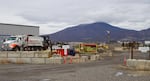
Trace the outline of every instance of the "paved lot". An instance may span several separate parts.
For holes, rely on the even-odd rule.
[[[0,81],[150,81],[150,72],[136,71],[126,70],[119,67],[123,64],[123,58],[124,54],[128,54],[128,52],[124,53],[115,53],[115,56],[111,58],[106,56],[104,60],[102,60],[94,62],[78,64],[70,64],[52,65],[38,65],[20,64],[21,65],[16,64],[12,64],[0,65]],[[146,58],[146,56],[145,56],[141,58]],[[137,56],[136,54],[136,58],[138,58]]]

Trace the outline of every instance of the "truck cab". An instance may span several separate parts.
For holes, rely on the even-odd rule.
[[[24,37],[20,36],[10,36],[10,37],[4,40],[2,47],[3,50],[20,50],[20,46],[23,44],[22,38]]]

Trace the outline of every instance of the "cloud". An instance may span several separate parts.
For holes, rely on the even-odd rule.
[[[70,25],[67,23],[62,23],[50,22],[52,23],[42,24],[38,24],[42,27],[40,29],[41,31],[50,32],[46,34],[52,33],[55,33],[56,32],[64,29],[68,27],[72,26],[74,25]],[[47,33],[41,32],[39,33],[44,34],[45,34]]]
[[[148,0],[62,0],[64,1],[56,0],[8,0],[0,0],[1,1],[0,6],[1,13],[0,14],[0,22],[11,23],[19,24],[36,25],[40,26],[40,33],[42,34],[46,34],[53,33],[68,27],[76,25],[85,23],[98,22],[106,22],[111,24],[117,26],[124,28],[133,29],[139,30],[148,28],[150,23],[150,15],[149,17],[150,11],[150,1]]]

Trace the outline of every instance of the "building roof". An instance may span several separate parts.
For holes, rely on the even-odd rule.
[[[8,25],[17,26],[28,27],[32,27],[39,28],[39,26],[36,26],[26,25],[14,24],[2,23],[0,23],[0,25]]]

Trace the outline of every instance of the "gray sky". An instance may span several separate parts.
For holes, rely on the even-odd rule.
[[[40,34],[46,34],[53,33],[68,27],[77,25],[82,24],[96,22],[105,22],[115,26],[119,26],[120,27],[129,29],[140,30],[150,28],[150,0],[0,0],[0,22],[3,23],[19,24],[28,25],[35,25],[40,26]]]

